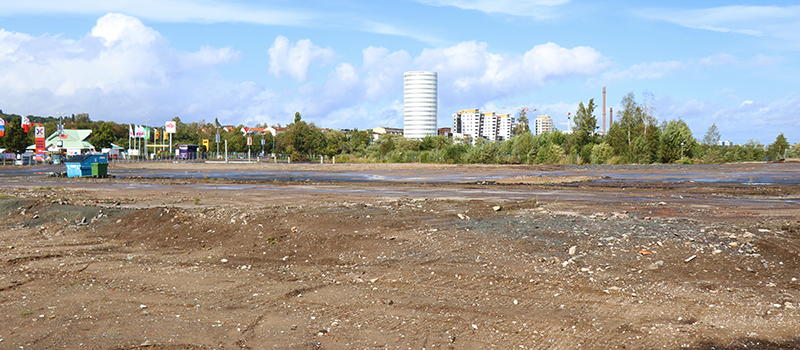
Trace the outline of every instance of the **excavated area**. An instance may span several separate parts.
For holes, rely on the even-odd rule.
[[[543,181],[492,180],[463,183],[263,181],[124,177],[101,179],[69,179],[45,177],[4,177],[0,206],[0,348],[5,349],[555,349],[800,349],[800,187],[795,182],[765,184],[635,181],[579,176],[545,176]],[[475,171],[493,172],[484,165]]]

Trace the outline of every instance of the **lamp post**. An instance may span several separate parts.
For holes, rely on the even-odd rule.
[[[145,123],[144,128],[145,128],[144,147],[145,159],[146,161],[149,157],[147,146],[148,141],[149,137],[147,134],[149,119],[144,119]]]
[[[680,143],[681,147],[681,159],[683,162],[684,156],[684,142],[682,142]]]

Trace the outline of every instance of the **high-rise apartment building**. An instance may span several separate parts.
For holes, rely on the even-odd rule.
[[[417,139],[430,135],[437,135],[437,116],[438,112],[437,101],[437,81],[438,77],[436,72],[424,71],[412,71],[404,73],[404,135],[406,138]]]
[[[534,135],[538,135],[554,131],[553,121],[550,116],[546,115],[539,115],[535,120]]]
[[[460,110],[453,115],[453,125],[452,132],[454,138],[471,138],[473,141],[479,138],[483,138],[492,141],[501,141],[508,140],[513,135],[514,118],[507,114],[499,115],[494,112],[483,113],[478,109]]]

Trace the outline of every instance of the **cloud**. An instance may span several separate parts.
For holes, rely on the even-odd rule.
[[[785,61],[783,57],[778,57],[768,56],[761,54],[759,54],[749,61],[749,66],[767,66],[776,65],[784,62]]]
[[[300,7],[294,8],[288,8],[277,6],[278,2],[262,2],[258,5],[208,0],[207,1],[173,0],[108,1],[94,0],[75,0],[66,2],[55,0],[28,0],[24,1],[8,1],[0,2],[0,12],[5,15],[46,14],[63,14],[96,15],[111,12],[124,13],[139,18],[164,22],[193,23],[250,23],[264,25],[305,25],[324,18],[324,14],[313,13]]]
[[[186,122],[218,119],[225,124],[288,123],[295,111],[300,111],[305,119],[324,127],[344,128],[386,126],[402,126],[403,72],[413,70],[435,70],[439,72],[440,109],[444,126],[450,122],[446,111],[469,106],[484,106],[495,100],[523,96],[562,79],[591,76],[605,69],[609,63],[598,51],[589,47],[565,48],[553,43],[538,45],[521,54],[502,54],[491,51],[488,44],[471,41],[445,47],[425,49],[415,56],[406,51],[371,46],[363,49],[360,62],[344,62],[332,48],[321,47],[307,38],[295,42],[278,35],[268,50],[269,74],[260,79],[265,85],[253,82],[235,82],[222,79],[217,71],[220,66],[236,63],[241,53],[232,48],[201,47],[190,52],[177,52],[160,33],[134,17],[112,13],[101,17],[87,35],[77,40],[71,40],[52,35],[34,36],[0,30],[0,104],[5,111],[22,114],[53,115],[58,112],[90,113],[93,119],[140,123],[146,118],[153,122],[178,116]],[[288,84],[281,79],[295,80]]]
[[[737,57],[727,54],[718,54],[712,56],[701,59],[698,63],[702,67],[707,67],[721,65],[729,65],[737,63]]]
[[[599,72],[608,66],[608,60],[597,51],[589,47],[563,48],[553,43],[538,45],[521,55],[502,55],[489,52],[487,44],[471,41],[444,48],[426,49],[414,61],[415,66],[421,69],[437,71],[445,96],[457,101],[483,101],[517,92],[541,89],[547,81],[574,76],[588,76]]]
[[[349,12],[336,13],[337,6],[332,7],[332,11],[323,12],[311,11],[310,7],[301,2],[279,1],[231,1],[209,0],[198,1],[186,0],[151,0],[129,1],[76,0],[70,1],[46,0],[27,0],[25,1],[0,1],[0,14],[7,16],[36,14],[57,15],[71,14],[88,16],[101,15],[108,13],[122,13],[144,20],[168,23],[200,23],[204,24],[227,23],[244,23],[268,26],[283,26],[313,28],[342,28],[380,34],[408,37],[433,45],[443,44],[442,40],[420,28],[405,28],[375,21],[373,16]]]
[[[306,79],[309,67],[312,63],[331,63],[336,55],[332,48],[321,48],[313,45],[311,41],[307,39],[299,40],[294,46],[286,37],[278,36],[269,50],[270,62],[269,73],[278,78],[285,74],[299,81],[305,81]]]
[[[434,6],[450,6],[466,10],[475,10],[490,13],[500,13],[509,15],[530,17],[541,20],[551,18],[554,16],[553,8],[569,3],[569,0],[416,0],[421,3]]]
[[[709,126],[713,123],[717,125],[723,140],[729,140],[735,143],[744,143],[752,139],[757,140],[765,144],[771,143],[778,134],[787,130],[800,130],[800,119],[785,117],[795,114],[800,107],[800,96],[791,95],[784,98],[773,101],[746,100],[741,103],[724,105],[703,102],[693,99],[678,101],[666,96],[662,96],[655,100],[655,105],[665,120],[680,118],[686,121],[696,138],[702,138]],[[800,140],[794,139],[789,142],[796,142]],[[790,133],[786,133],[787,137],[791,137]],[[741,127],[747,125],[746,129]]]
[[[240,53],[232,49],[205,47],[196,52],[178,53],[169,48],[168,43],[160,34],[133,17],[117,14],[107,14],[99,19],[89,34],[79,40],[66,40],[50,35],[35,37],[23,34],[0,31],[0,103],[8,110],[15,110],[21,113],[55,113],[51,108],[81,112],[88,108],[110,116],[131,113],[152,114],[154,110],[166,108],[160,104],[171,105],[187,98],[189,92],[198,93],[196,80],[188,83],[188,79],[204,79],[193,76],[198,72],[202,74],[218,65],[235,61]],[[201,91],[195,98],[206,98]]]
[[[604,73],[598,78],[593,78],[588,81],[587,85],[592,86],[597,86],[622,81],[632,80],[659,79],[671,73],[685,69],[686,65],[679,61],[670,61],[666,62],[657,62],[640,64],[634,65],[625,70],[614,70]]]
[[[667,9],[663,8],[651,9],[637,12],[640,16],[648,19],[666,22],[689,28],[707,30],[725,33],[734,33],[752,36],[768,36],[791,41],[795,44],[800,44],[800,24],[797,20],[800,16],[800,6],[723,6],[704,9]]]

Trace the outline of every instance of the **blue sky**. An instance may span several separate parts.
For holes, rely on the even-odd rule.
[[[411,70],[433,70],[439,72],[439,127],[450,126],[452,112],[470,108],[514,112],[500,107],[528,107],[551,116],[559,129],[566,129],[566,115],[591,98],[602,107],[602,87],[607,88],[607,107],[617,108],[623,96],[633,91],[638,101],[651,103],[659,120],[684,119],[699,140],[714,122],[724,139],[743,144],[752,138],[768,145],[782,131],[792,143],[800,141],[800,4],[788,2],[658,1],[497,0],[275,1],[168,0],[74,1],[28,0],[0,2],[0,109],[7,113],[42,115],[89,113],[93,120],[160,124],[178,115],[184,122],[205,120],[237,125],[292,123],[295,110],[320,127],[365,129],[379,126],[402,127],[402,73]],[[600,107],[595,113],[602,122]]]

